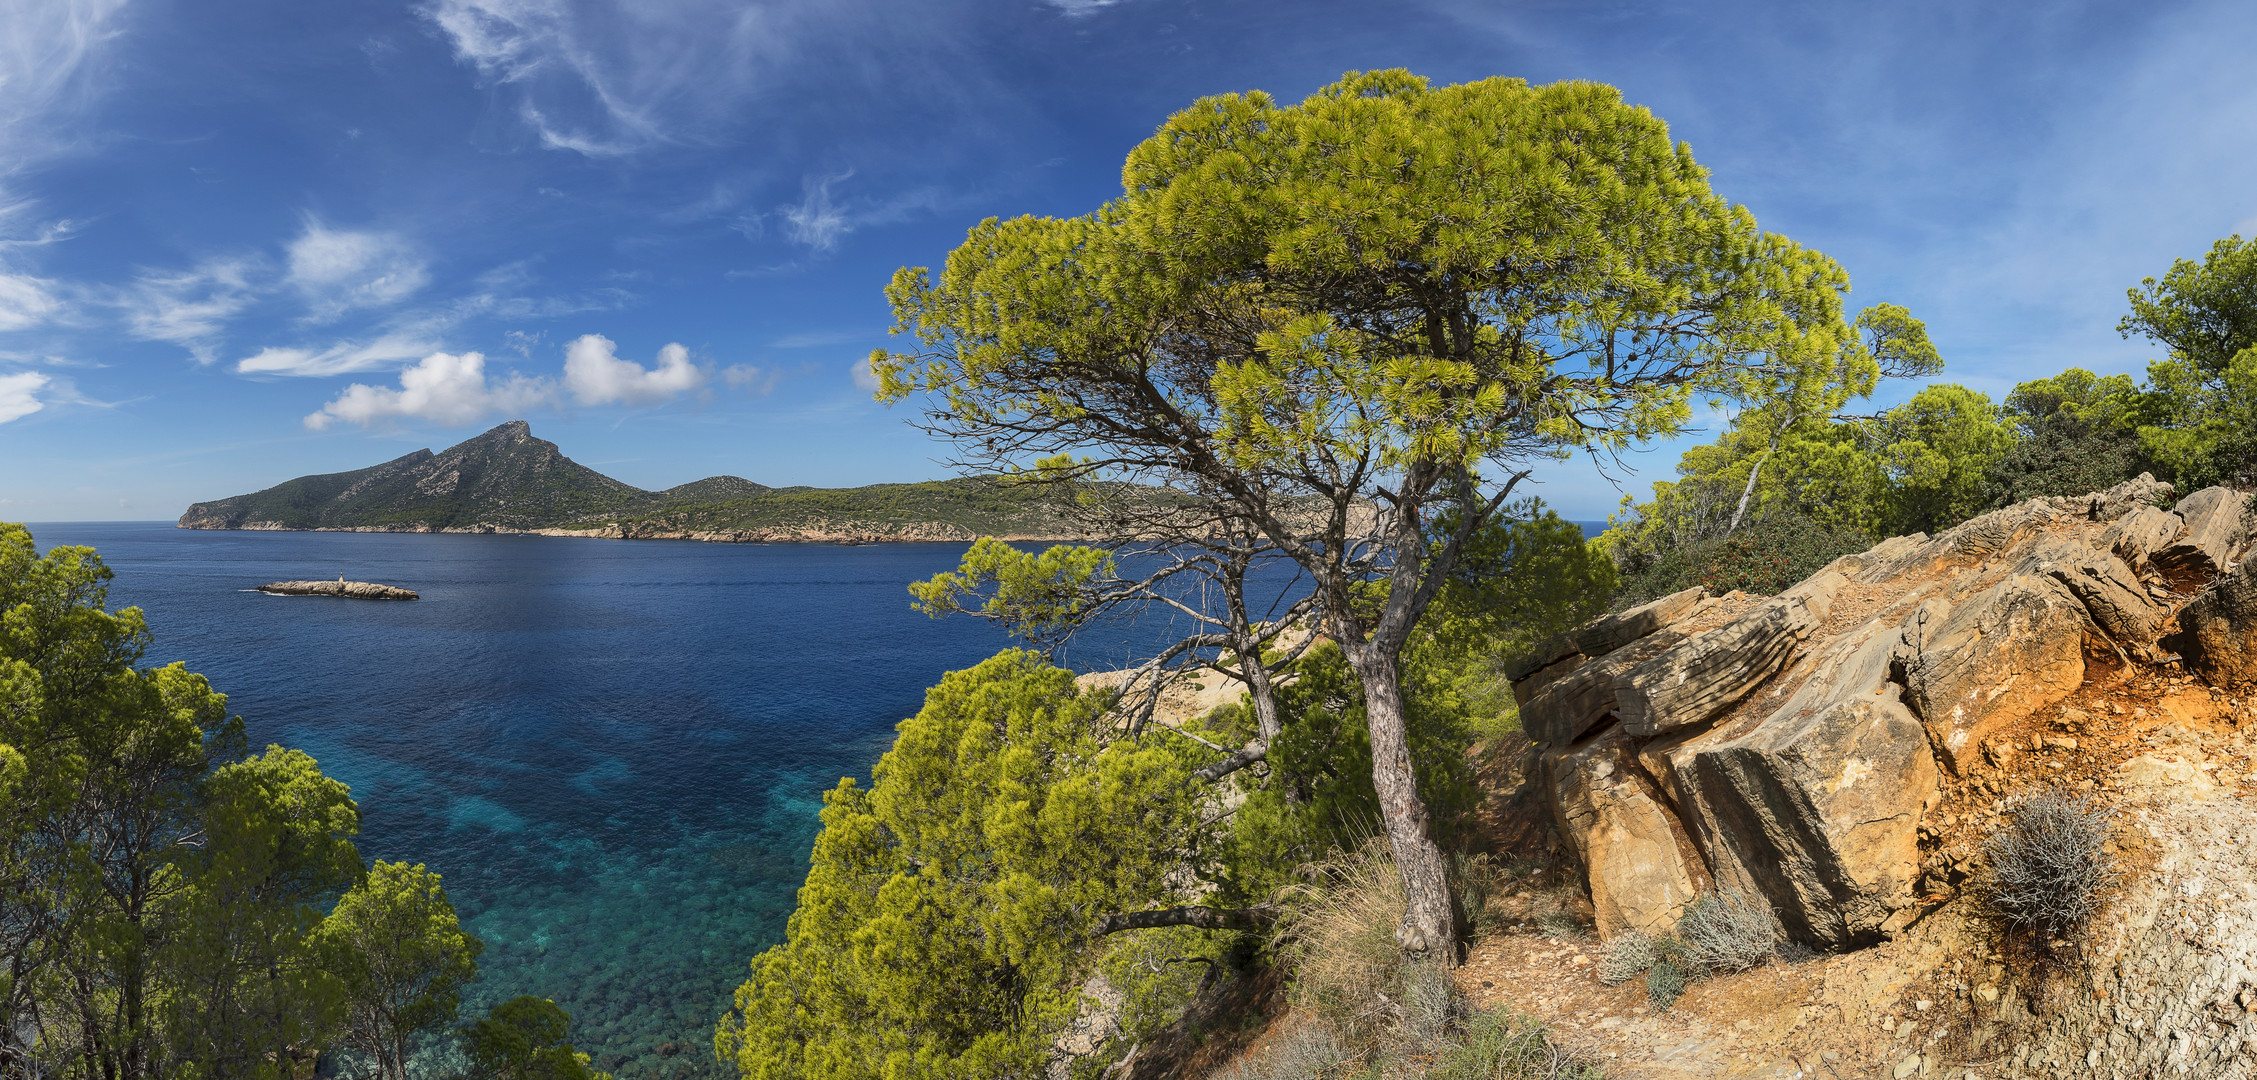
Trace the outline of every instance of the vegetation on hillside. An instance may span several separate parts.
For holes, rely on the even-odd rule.
[[[1226,593],[1252,566],[1288,566],[1308,583],[1307,617],[1339,648],[1364,692],[1379,821],[1407,890],[1402,942],[1446,958],[1457,948],[1445,862],[1410,754],[1403,661],[1414,630],[1480,529],[1502,513],[1539,461],[1628,448],[1684,429],[1695,395],[1797,412],[1863,393],[1900,363],[1898,319],[1883,310],[1851,322],[1841,307],[1848,277],[1828,257],[1758,228],[1751,214],[1711,192],[1706,173],[1658,119],[1601,84],[1490,79],[1439,88],[1403,70],[1351,74],[1290,106],[1259,92],[1210,97],[1176,114],[1127,157],[1122,195],[1085,216],[982,221],[936,275],[921,267],[897,272],[888,297],[915,351],[872,355],[885,400],[921,399],[927,428],[949,437],[967,472],[1025,471],[1032,483],[1157,482],[1193,500],[1175,543],[1207,545],[1212,559],[1180,559],[1165,577],[1131,582],[1092,560],[1062,560],[1045,617],[1070,622],[1204,579]],[[1247,669],[1258,739],[1233,749],[1234,769],[1260,759],[1273,736],[1267,674]],[[1200,649],[1250,650],[1248,620],[1231,613],[1171,656],[1198,663]],[[1146,508],[1087,505],[1118,536],[1152,524]],[[1317,502],[1314,528],[1280,511],[1296,499]],[[939,585],[984,581],[995,565],[970,565]]]
[[[1400,71],[1351,76],[1292,107],[1255,93],[1202,100],[1131,154],[1122,198],[1080,218],[983,221],[938,276],[905,269],[889,295],[922,353],[874,357],[887,399],[926,394],[929,419],[985,478],[840,491],[765,489],[729,477],[642,493],[575,465],[519,425],[357,473],[311,478],[197,509],[211,522],[650,524],[710,531],[938,522],[992,535],[1069,526],[1107,541],[1034,552],[991,541],[911,591],[923,610],[993,618],[1030,644],[942,678],[872,772],[833,788],[786,939],[761,953],[714,1035],[719,1057],[753,1080],[1096,1076],[1181,1016],[1204,989],[1267,963],[1285,966],[1300,1024],[1237,1075],[1585,1075],[1587,1064],[1510,1014],[1470,1015],[1448,977],[1498,880],[1471,841],[1476,741],[1512,731],[1502,664],[1609,608],[1688,587],[1772,593],[1888,535],[1939,530],[2024,498],[2086,493],[2148,470],[2182,487],[2257,483],[2257,246],[2233,237],[2132,290],[2121,330],[2167,348],[2139,380],[2072,369],[2018,385],[2003,400],[1941,382],[1886,410],[1855,411],[1886,379],[1934,376],[1943,360],[1918,318],[1887,303],[1847,317],[1843,271],[1722,201],[1660,122],[1603,87],[1496,80],[1437,89]],[[351,794],[295,750],[249,751],[222,695],[181,666],[147,667],[140,613],[105,609],[106,568],[85,548],[38,554],[22,528],[0,525],[0,1072],[105,1079],[301,1076],[322,1049],[380,1080],[406,1080],[416,1050],[448,1037],[469,1078],[587,1080],[560,1009],[527,997],[455,1026],[479,950],[426,867],[361,861]],[[2024,804],[1990,850],[1998,909],[2040,931],[2080,922],[2111,875],[2103,814],[2067,798]],[[1696,396],[1729,410],[1730,422],[1594,543],[1517,490],[1538,460],[1622,449],[1684,429]],[[1777,935],[1761,901],[1730,891],[1700,897],[1669,936],[1621,939],[1604,977],[1643,978],[1658,1008],[1698,977],[1764,962]],[[1047,653],[1099,618],[1159,607],[1195,625],[1121,688],[1084,687]],[[1234,679],[1247,693],[1200,718],[1155,719],[1161,686],[1191,677]],[[1296,574],[1296,589],[1264,607],[1250,584],[1268,569]]]
[[[712,477],[657,492],[642,491],[574,462],[515,420],[436,454],[425,449],[367,469],[297,478],[260,492],[193,505],[180,522],[190,528],[278,527],[292,529],[594,528],[613,525],[666,532],[870,531],[882,534],[939,530],[959,536],[999,535],[1059,538],[1081,534],[1060,512],[1059,493],[987,476],[834,490],[808,487],[771,488],[733,476]],[[1144,492],[1144,498],[1163,498],[1166,493]]]
[[[1680,479],[1656,483],[1649,501],[1628,500],[1602,542],[1625,574],[1620,603],[1649,598],[1692,583],[1768,592],[1840,555],[1889,536],[1941,530],[1986,510],[2031,498],[2097,491],[2147,471],[2187,492],[2215,484],[2257,485],[2257,314],[2257,246],[2236,236],[2219,241],[2200,261],[2178,260],[2164,276],[2132,289],[2120,331],[2165,345],[2170,354],[2150,363],[2143,381],[2073,369],[2016,385],[2001,404],[1961,385],[1931,384],[1902,405],[1869,416],[1810,415],[1781,426],[1765,409],[1742,412],[1713,443],[1688,451],[1676,467]]]

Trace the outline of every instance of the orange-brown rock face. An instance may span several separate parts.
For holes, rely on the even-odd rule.
[[[1917,912],[1921,819],[1938,804],[1942,771],[1963,768],[1991,732],[2062,700],[2083,684],[2088,663],[2167,663],[2173,648],[2213,683],[2257,682],[2257,581],[2234,567],[2247,544],[2242,496],[2220,488],[2195,493],[2162,511],[2171,487],[2144,477],[2086,497],[2036,499],[1978,517],[1937,536],[1899,537],[1843,559],[1776,599],[1679,595],[1594,623],[1512,670],[1528,735],[1544,745],[1541,776],[1560,828],[1588,874],[1602,935],[1667,927],[1691,889],[1736,888],[1764,897],[1792,938],[1825,949],[1863,945],[1906,926]]]

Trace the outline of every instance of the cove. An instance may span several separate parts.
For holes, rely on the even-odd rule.
[[[756,953],[779,939],[805,871],[822,792],[847,774],[863,778],[931,683],[1012,643],[976,619],[933,620],[911,609],[905,584],[956,565],[962,545],[741,545],[504,536],[179,531],[167,523],[33,524],[38,546],[93,545],[116,572],[110,605],[144,608],[155,636],[148,662],[185,661],[229,696],[257,748],[274,741],[311,753],[361,804],[363,858],[425,863],[441,874],[468,926],[488,943],[465,1015],[522,992],[554,998],[574,1016],[574,1042],[622,1080],[716,1078],[711,1028]],[[260,582],[338,577],[412,587],[423,598],[401,604],[258,594]],[[1135,653],[1139,629],[1124,624],[1081,646],[1090,667]]]

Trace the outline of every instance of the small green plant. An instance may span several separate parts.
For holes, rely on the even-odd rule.
[[[2115,857],[2106,849],[2112,813],[2086,797],[2071,797],[2056,790],[2028,797],[2012,808],[2003,827],[1986,841],[1985,852],[1992,872],[1987,897],[2013,927],[2052,936],[2062,936],[2082,926],[2099,907],[2103,894],[2117,876]]]
[[[1502,912],[1497,910],[1495,902],[1505,891],[1504,871],[1500,870],[1493,859],[1486,854],[1464,855],[1452,856],[1451,879],[1467,940],[1476,942],[1491,936],[1501,930],[1505,920]]]
[[[1687,981],[1685,972],[1674,958],[1664,956],[1657,959],[1646,973],[1646,984],[1650,1007],[1657,1012],[1667,1011],[1683,992]]]
[[[1537,927],[1544,936],[1564,940],[1573,940],[1587,937],[1588,931],[1586,925],[1571,912],[1563,908],[1544,913],[1537,919]]]

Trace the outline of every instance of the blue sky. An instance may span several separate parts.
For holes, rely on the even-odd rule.
[[[2257,232],[2257,81],[2246,77],[2257,4],[1218,2],[1175,0],[783,0],[766,4],[709,0],[43,0],[0,7],[0,519],[171,519],[190,503],[439,447],[518,416],[581,462],[652,489],[724,472],[772,484],[841,485],[934,478],[942,451],[857,386],[856,370],[890,323],[880,289],[897,266],[934,264],[983,215],[1084,213],[1113,195],[1126,150],[1198,95],[1259,88],[1293,101],[1348,70],[1403,66],[1443,83],[1497,75],[1607,81],[1654,110],[1764,226],[1836,257],[1853,276],[1853,307],[1893,300],[1926,319],[1950,366],[1945,377],[1993,393],[2070,365],[2137,373],[2154,348],[2115,334],[2125,288],[2231,232]],[[1583,465],[1547,470],[1542,495],[1571,518],[1604,517],[1622,494]],[[1668,445],[1640,459],[1636,490],[1675,463]]]

